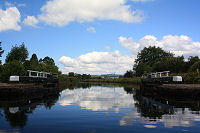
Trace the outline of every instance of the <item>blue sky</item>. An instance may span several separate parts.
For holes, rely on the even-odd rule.
[[[199,0],[108,0],[74,0],[73,2],[69,0],[45,0],[41,1],[13,0],[0,0],[0,39],[3,43],[2,46],[5,51],[2,60],[4,60],[6,55],[11,49],[12,45],[18,44],[19,46],[23,41],[30,52],[30,56],[34,53],[38,54],[38,58],[44,58],[46,55],[52,57],[63,73],[67,73],[71,71],[82,73],[100,74],[107,73],[124,73],[126,70],[131,69],[137,54],[143,47],[151,45],[162,47],[164,50],[173,52],[177,55],[184,55],[186,58],[190,55],[200,55],[200,12],[199,8],[200,2]]]

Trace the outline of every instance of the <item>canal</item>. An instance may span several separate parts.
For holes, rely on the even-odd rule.
[[[100,84],[98,85],[80,85],[77,87],[71,87],[67,89],[64,89],[58,93],[47,95],[29,100],[22,99],[18,101],[6,101],[0,100],[0,133],[12,132],[16,133],[20,132],[31,133],[39,132],[56,133],[100,133],[131,133],[135,132],[142,133],[150,132],[154,133],[159,132],[165,133],[172,132],[170,133],[189,132],[196,133],[200,131],[200,103],[198,99],[190,99],[184,100],[178,99],[167,99],[156,96],[147,97],[140,94],[139,86],[104,85]]]

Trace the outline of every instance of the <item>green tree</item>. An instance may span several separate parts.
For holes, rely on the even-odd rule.
[[[16,60],[22,63],[26,62],[25,61],[28,57],[28,51],[23,42],[22,45],[18,46],[17,45],[13,46],[11,50],[6,57],[6,63],[10,62],[11,61]]]
[[[54,60],[51,58],[47,56],[48,57],[46,57],[43,59],[41,59],[39,60],[40,68],[41,71],[50,72],[51,73],[60,75],[61,73],[58,68],[55,64]]]
[[[181,56],[179,57],[171,57],[164,60],[159,61],[153,64],[153,71],[165,71],[167,70],[174,73],[184,72],[185,71],[184,66],[185,65],[184,58],[185,57]]]
[[[39,63],[42,64],[55,65],[55,63],[53,59],[47,56],[43,59],[41,59],[40,58]]]
[[[133,68],[134,71],[136,76],[140,76],[146,72],[148,72],[152,71],[152,68],[153,64],[159,61],[166,59],[170,57],[173,57],[173,54],[169,52],[165,52],[164,50],[159,47],[151,46],[147,47],[146,47],[139,52],[135,61],[135,64]]]
[[[26,70],[31,70],[30,64],[30,60],[26,60],[23,64]]]
[[[30,60],[30,68],[31,70],[40,71],[40,68],[38,59],[36,54],[33,54]]]
[[[199,57],[197,56],[191,56],[188,58],[188,62],[187,60],[185,67],[186,71],[190,71],[191,66],[197,62],[200,61]]]
[[[82,74],[82,79],[90,79],[91,77],[91,75],[89,74]]]
[[[195,73],[197,70],[197,68],[200,72],[200,61],[199,61],[195,63],[191,66],[190,70],[194,71]]]
[[[14,61],[11,61],[6,64],[4,64],[3,69],[1,80],[4,82],[8,82],[10,76],[13,75],[22,76],[26,75],[26,71],[23,65],[24,64],[22,64],[18,61],[16,60],[12,60]]]
[[[68,75],[70,77],[74,77],[75,76],[74,72],[69,72]]]
[[[0,42],[0,43],[0,57],[2,57],[2,54],[4,53],[4,49],[3,51],[1,46],[2,42]],[[1,64],[1,59],[0,61],[0,66]]]
[[[125,78],[130,78],[134,76],[134,74],[132,70],[128,70],[130,71],[126,71],[126,73],[124,75]]]

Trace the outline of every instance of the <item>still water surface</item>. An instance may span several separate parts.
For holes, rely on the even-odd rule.
[[[167,133],[169,132],[174,133],[184,132],[193,133],[200,133],[200,102],[192,99],[185,101],[170,100],[172,101],[149,98],[142,95],[135,89],[139,87],[124,87],[100,85],[93,85],[91,86],[78,87],[73,89],[66,89],[57,94],[46,97],[34,99],[29,101],[13,102],[0,102],[0,133],[9,132],[17,133],[20,132],[25,132],[29,133],[33,132],[72,133],[131,133],[135,132],[142,133],[150,132],[154,133],[158,132]]]

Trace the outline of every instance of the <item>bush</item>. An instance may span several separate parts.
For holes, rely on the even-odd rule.
[[[11,75],[22,76],[26,75],[26,71],[23,65],[23,63],[22,65],[19,61],[13,60],[15,61],[12,61],[4,65],[3,66],[3,70],[1,76],[1,81],[4,82],[8,82],[9,80],[9,78]]]
[[[192,73],[188,73],[183,77],[184,83],[200,83],[199,80],[200,82],[200,77],[198,73],[194,72],[190,72]]]
[[[200,61],[199,61],[195,63],[191,66],[190,70],[192,70],[194,72],[198,70],[196,69],[200,69]]]

